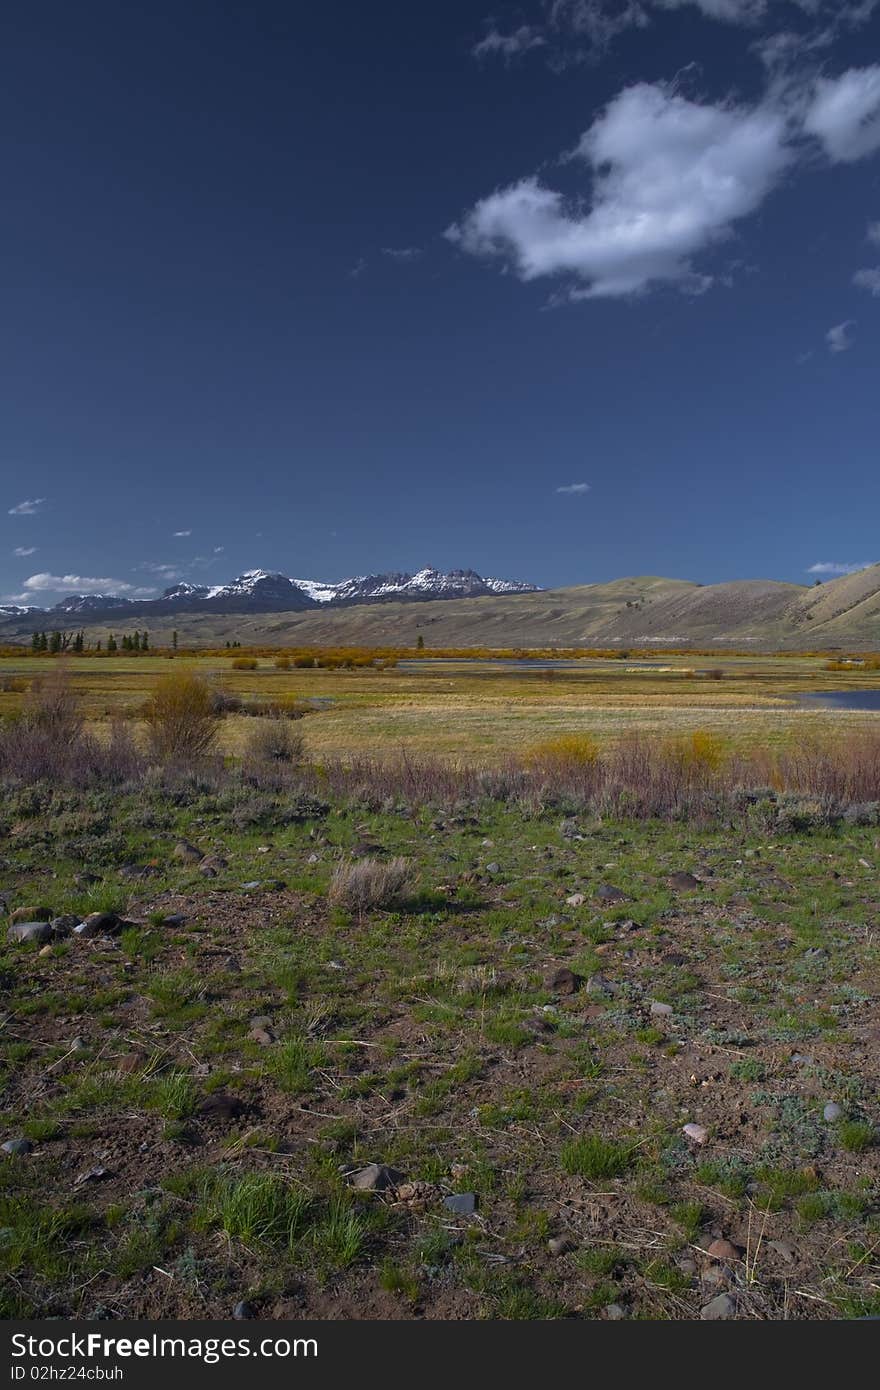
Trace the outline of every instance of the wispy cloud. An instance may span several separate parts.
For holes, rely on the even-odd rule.
[[[38,498],[34,499],[27,499],[8,509],[8,514],[12,516],[23,516],[35,514],[40,507],[45,503],[46,498]]]
[[[866,233],[866,239],[871,243],[880,246],[880,221],[876,221],[869,224]]]
[[[178,564],[160,562],[146,561],[139,564],[136,569],[152,574],[165,581],[176,581],[183,577],[184,571]]]
[[[192,529],[184,529],[173,532],[173,536],[176,538],[186,538],[192,535]]]
[[[221,545],[213,547],[213,554],[219,554],[225,552],[225,546]]]
[[[555,490],[557,494],[582,495],[590,491],[590,485],[584,482],[580,482],[557,486]]]
[[[13,555],[20,558],[28,557],[37,552],[37,547],[27,547],[22,546],[14,548]]]
[[[364,257],[360,257],[354,265],[348,272],[349,278],[355,279],[360,277],[367,268],[367,262]]]
[[[85,594],[112,595],[125,595],[133,597],[147,596],[155,593],[155,589],[136,587],[124,581],[108,577],[95,578],[74,574],[58,575],[45,572],[30,576],[24,581],[23,589],[26,594],[61,591]]]
[[[849,350],[853,345],[855,341],[853,330],[855,326],[855,320],[848,320],[830,328],[826,335],[826,341],[829,351],[835,355]]]
[[[381,248],[383,255],[392,259],[403,262],[410,262],[420,257],[423,253],[423,248],[417,247],[406,246],[404,247],[385,247]]]
[[[474,45],[471,51],[474,57],[479,58],[498,56],[508,63],[528,52],[537,48],[546,46],[547,41],[537,29],[528,25],[523,25],[515,31],[505,35],[493,26],[481,41]]]
[[[817,575],[827,574],[838,575],[843,575],[855,573],[870,567],[876,562],[845,563],[841,562],[817,562],[808,568],[807,573]]]
[[[859,288],[866,290],[875,297],[880,297],[880,266],[857,270],[853,276],[853,283]]]

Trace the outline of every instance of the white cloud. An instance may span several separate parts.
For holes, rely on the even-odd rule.
[[[855,326],[855,321],[848,320],[830,328],[825,336],[829,351],[835,354],[845,352],[853,346],[855,339],[852,330]]]
[[[192,529],[186,529],[184,530],[179,530],[174,532],[173,535],[176,538],[184,538],[188,537],[192,535]]]
[[[46,498],[38,498],[36,499],[28,499],[10,508],[8,514],[12,516],[25,515],[33,515],[45,502]]]
[[[566,485],[558,486],[555,490],[557,494],[566,494],[581,495],[590,491],[590,485],[583,482]]]
[[[218,554],[223,553],[226,547],[221,545],[213,547],[213,553]]]
[[[166,581],[174,581],[183,577],[183,571],[177,564],[154,562],[147,561],[137,565],[137,569],[153,574]]]
[[[853,277],[853,283],[858,287],[867,291],[875,297],[880,297],[880,266],[869,268],[864,268],[856,271]]]
[[[866,239],[873,244],[880,246],[880,221],[876,221],[868,225],[866,235]]]
[[[15,548],[13,552],[14,555],[19,558],[24,558],[36,553],[37,547],[27,547],[21,546]]]
[[[490,56],[501,56],[507,62],[535,48],[545,46],[546,41],[533,26],[524,25],[512,33],[503,35],[494,27],[487,32],[486,36],[471,49],[472,55],[478,58]]]
[[[71,574],[60,576],[45,572],[33,575],[24,581],[23,588],[25,593],[32,596],[37,593],[58,591],[105,595],[127,595],[133,597],[148,596],[156,591],[152,588],[138,588],[125,582],[111,578],[94,578]]]
[[[395,260],[406,262],[414,260],[420,257],[423,253],[422,248],[416,247],[382,247],[382,254]]]
[[[366,258],[360,257],[348,273],[350,278],[356,279],[362,275],[367,266]]]
[[[854,162],[880,149],[880,64],[860,69],[850,69],[837,78],[818,78],[804,120],[804,130],[819,140],[829,158],[835,162]]]
[[[843,575],[855,573],[870,567],[877,562],[844,563],[836,562],[817,562],[808,568],[807,573],[814,574],[826,574]]]
[[[728,234],[733,223],[756,209],[780,178],[793,154],[787,146],[785,117],[770,106],[699,105],[660,85],[638,84],[622,91],[582,136],[574,155],[587,165],[592,175],[592,201],[587,212],[532,176],[483,198],[445,235],[468,253],[508,259],[522,280],[569,273],[583,284],[572,297],[629,295],[662,281],[694,286],[696,282],[690,258]]]

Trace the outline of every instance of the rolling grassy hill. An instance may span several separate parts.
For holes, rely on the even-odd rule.
[[[247,644],[298,645],[413,645],[421,635],[427,647],[468,646],[648,646],[741,648],[747,650],[880,649],[880,564],[814,588],[760,579],[707,585],[649,576],[540,592],[409,604],[395,603],[303,612],[227,615],[183,614],[157,619],[150,629],[154,645],[169,641],[174,628],[182,645],[215,645],[232,639]],[[10,619],[0,625],[0,640],[23,640],[35,625],[35,619]],[[89,639],[107,638],[107,623],[85,627]],[[124,618],[116,627],[127,630]]]

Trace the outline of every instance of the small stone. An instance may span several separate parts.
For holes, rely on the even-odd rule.
[[[626,1310],[622,1304],[614,1302],[605,1306],[603,1311],[606,1319],[611,1320],[620,1320],[625,1319],[627,1315]]]
[[[269,854],[271,851],[271,846],[265,845],[257,846],[256,853],[262,855]]]
[[[240,1098],[223,1091],[217,1091],[206,1097],[198,1107],[198,1114],[205,1118],[214,1118],[224,1120],[230,1120],[238,1117],[245,1109],[245,1104]]]
[[[181,839],[176,843],[172,852],[172,857],[179,862],[188,863],[196,863],[202,860],[203,856],[201,851],[194,845],[185,839]]]
[[[242,890],[253,890],[258,889],[261,885],[261,881],[257,880],[252,880],[242,884]]]
[[[270,1030],[263,1028],[251,1028],[248,1037],[262,1046],[268,1046],[276,1041],[275,1035]]]
[[[688,1123],[683,1126],[683,1134],[695,1144],[702,1145],[706,1143],[708,1139],[708,1130],[704,1127],[696,1123]]]
[[[228,867],[228,863],[222,856],[210,854],[204,856],[198,864],[198,869],[199,873],[206,877],[211,878],[217,877]]]
[[[52,937],[52,930],[48,921],[23,921],[13,924],[8,928],[7,937],[10,942],[46,944]]]
[[[548,1249],[550,1254],[555,1257],[561,1256],[569,1251],[572,1247],[572,1243],[569,1237],[563,1235],[549,1239],[548,1244]]]
[[[566,905],[574,908],[578,908],[584,905],[586,898],[583,893],[578,892],[573,894],[565,899]]]
[[[405,1175],[384,1164],[372,1163],[347,1175],[347,1181],[358,1190],[367,1191],[385,1191],[396,1187],[405,1179]]]
[[[571,995],[577,992],[582,982],[582,978],[567,968],[559,968],[546,980],[546,988],[559,995]]]
[[[232,1311],[232,1316],[234,1320],[248,1320],[256,1317],[256,1313],[252,1305],[246,1301],[239,1301],[234,1307]]]
[[[792,1054],[791,1060],[793,1064],[800,1065],[812,1065],[814,1060],[813,1055],[809,1054],[801,1054],[796,1052]]]
[[[596,973],[588,979],[586,987],[588,993],[593,996],[606,998],[614,996],[614,988],[606,978],[600,973]]]
[[[87,1042],[80,1036],[76,1036],[69,1042],[69,1050],[72,1052],[79,1052],[87,1050]]]
[[[47,957],[53,955],[53,946],[49,944],[44,946],[39,950],[38,955],[42,957]]]
[[[470,1215],[475,1212],[477,1205],[477,1198],[474,1193],[451,1194],[444,1198],[444,1208],[458,1215]]]
[[[841,1106],[835,1102],[830,1102],[825,1105],[823,1112],[823,1117],[826,1122],[832,1123],[842,1118],[843,1114],[843,1110]]]
[[[726,1239],[721,1238],[712,1241],[706,1252],[709,1257],[716,1261],[736,1261],[742,1258],[742,1251]]]
[[[602,901],[612,903],[626,901],[626,895],[623,891],[612,885],[603,882],[596,890],[595,897]]]
[[[273,1020],[270,1016],[262,1015],[251,1017],[250,1022],[251,1029],[271,1029],[273,1024]]]
[[[76,1179],[75,1186],[79,1186],[86,1183],[102,1181],[110,1177],[110,1172],[107,1168],[100,1165],[96,1165],[83,1173]]]
[[[80,925],[81,919],[77,914],[65,914],[52,919],[50,924],[55,937],[60,939],[68,936]]]
[[[183,926],[187,920],[183,913],[172,913],[163,917],[162,922],[162,926],[173,927]]]
[[[489,838],[484,838],[480,845],[484,848],[489,848],[494,847],[494,841]]]
[[[677,1266],[682,1273],[692,1277],[697,1273],[697,1265],[694,1259],[689,1256],[684,1256],[676,1261]]]
[[[737,1317],[737,1300],[730,1293],[721,1293],[700,1309],[700,1318],[704,1320],[721,1320]]]
[[[654,1016],[667,1017],[673,1014],[673,1007],[667,1003],[654,1000],[650,1006],[650,1013]]]
[[[500,871],[500,865],[496,862],[493,861],[485,866],[486,868],[486,872],[491,875],[497,875]]]
[[[314,853],[313,853],[308,856],[306,863],[311,864],[316,864],[320,862],[320,856]]]
[[[794,1250],[788,1242],[780,1239],[768,1240],[768,1247],[776,1253],[788,1263],[794,1263],[796,1258]]]
[[[40,906],[22,907],[14,910],[10,916],[10,922],[14,925],[20,923],[49,923],[53,915],[51,909]]]
[[[33,1144],[27,1138],[15,1138],[5,1141],[0,1147],[2,1151],[11,1156],[23,1156],[32,1152],[33,1148]]]
[[[692,874],[688,872],[676,871],[669,875],[668,881],[669,887],[676,891],[692,891],[700,886],[700,881]]]

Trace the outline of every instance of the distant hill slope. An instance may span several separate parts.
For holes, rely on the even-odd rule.
[[[880,564],[813,588],[759,579],[707,585],[649,576],[555,590],[465,598],[341,606],[320,604],[301,612],[210,614],[203,612],[151,617],[150,630],[154,645],[169,640],[172,628],[177,628],[181,644],[211,645],[229,640],[258,644],[415,645],[420,634],[428,647],[469,646],[729,647],[749,650],[846,648],[880,650]],[[0,621],[0,638],[26,635],[34,625],[33,615]],[[69,618],[70,625],[83,625],[92,638],[105,635],[114,625],[92,623],[82,612]],[[116,631],[125,631],[125,619],[116,619]]]

